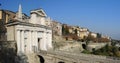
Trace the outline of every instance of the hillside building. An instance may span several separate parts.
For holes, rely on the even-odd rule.
[[[11,20],[15,17],[15,13],[11,11],[7,10],[5,10],[1,9],[0,12],[0,41],[5,41],[7,39],[6,36],[7,38],[6,34],[7,30],[6,29],[5,23],[6,23],[10,20]]]

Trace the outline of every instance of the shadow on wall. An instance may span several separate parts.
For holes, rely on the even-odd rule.
[[[60,63],[66,63],[62,61],[59,61],[61,62],[57,62]]]
[[[3,21],[1,19],[0,22],[0,41],[6,41],[7,39],[7,38],[6,34],[7,30]]]
[[[42,56],[38,55],[40,62],[41,63],[45,63],[45,60]]]

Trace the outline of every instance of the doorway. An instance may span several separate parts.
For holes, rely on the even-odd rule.
[[[41,38],[38,38],[38,52],[40,49],[40,44]]]

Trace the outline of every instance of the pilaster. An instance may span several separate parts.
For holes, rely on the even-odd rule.
[[[46,40],[47,42],[46,37],[47,39],[46,34],[46,32],[43,32],[42,34],[43,38],[42,36],[42,41],[40,43],[40,49],[43,50],[47,50],[47,46],[46,48],[47,45]]]

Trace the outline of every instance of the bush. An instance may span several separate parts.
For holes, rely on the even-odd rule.
[[[15,60],[17,60],[14,62],[19,63],[29,63],[27,62],[28,58],[24,53],[20,53],[16,56]]]
[[[82,53],[89,54],[91,54],[91,52],[87,50],[83,50]]]
[[[97,50],[95,50],[93,51],[92,54],[99,55],[109,56],[120,57],[120,50],[119,52],[118,47],[113,46],[109,46],[107,45],[102,48]]]

